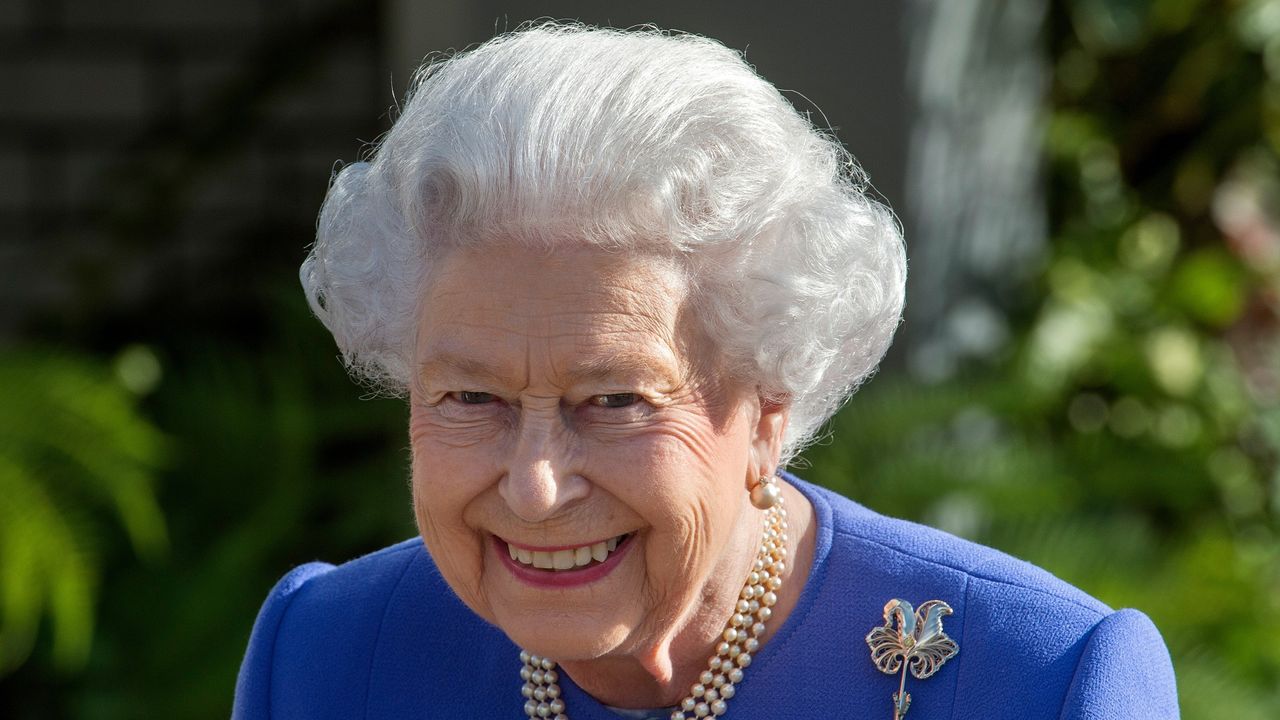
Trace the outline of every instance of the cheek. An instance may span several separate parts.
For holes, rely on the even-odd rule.
[[[749,457],[749,438],[744,422],[730,422],[718,427],[700,412],[677,413],[653,434],[646,450],[658,476],[665,492],[678,497],[685,497],[687,501],[699,499],[711,505],[723,500],[742,484]]]
[[[503,436],[498,422],[478,421],[464,424],[442,421],[430,410],[411,405],[409,429],[414,491],[431,506],[447,506],[478,493],[482,488],[478,486],[493,469],[495,459],[499,456]]]
[[[411,409],[410,431],[413,507],[419,531],[442,575],[464,601],[484,616],[484,605],[478,581],[483,569],[484,539],[466,523],[466,513],[472,502],[492,484],[491,463],[495,455],[490,444],[483,442],[457,443],[456,438],[415,409]]]
[[[630,468],[634,479],[625,500],[653,526],[646,558],[652,594],[665,596],[694,592],[704,583],[729,544],[744,508],[745,475],[749,460],[749,439],[744,422],[731,422],[716,428],[705,416],[693,413],[664,424],[660,431],[650,434],[623,466]]]
[[[460,446],[455,443],[446,442],[447,435],[421,412],[412,410],[410,420],[410,444],[412,459],[412,480],[415,508],[419,515],[420,524],[424,514],[431,516],[438,522],[450,523],[447,510],[464,501],[468,492],[469,478],[467,456],[474,454],[475,442]],[[459,481],[449,482],[447,478],[454,478]]]

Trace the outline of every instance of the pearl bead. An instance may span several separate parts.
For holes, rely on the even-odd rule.
[[[522,650],[519,656],[522,663],[528,663],[530,660],[530,656],[527,651]]]
[[[765,629],[765,625],[761,622],[757,622],[752,625],[751,631],[752,635],[757,636],[757,637],[763,634]]]
[[[547,658],[541,658],[541,667],[545,670],[550,670],[554,669],[555,665],[554,661]]]
[[[681,706],[682,710],[688,712],[693,711],[696,704],[696,702],[692,697],[687,697],[682,701]]]
[[[713,677],[712,684],[713,686],[718,689],[722,687],[726,682],[726,677],[722,674],[717,674]]]
[[[524,707],[527,716],[532,717],[536,716],[537,712],[537,703],[532,700],[527,701]]]
[[[723,655],[728,652],[729,644],[726,642],[720,642],[717,647],[717,655]]]
[[[746,600],[740,599],[737,603],[735,608],[738,613],[745,614],[749,612],[749,605]]]
[[[769,592],[765,592],[761,598],[762,605],[767,607],[772,606],[777,602],[777,594],[769,590]]]
[[[532,673],[532,683],[540,685],[544,683],[544,674],[542,670],[537,670]]]
[[[717,691],[713,689],[707,689],[704,694],[704,697],[707,702],[712,702],[718,699],[719,695]]]
[[[741,648],[737,645],[735,645],[730,648],[729,654],[728,652],[729,657],[733,658],[742,652]]]
[[[552,684],[546,688],[546,693],[547,697],[554,699],[559,697],[561,693],[560,688],[556,685]]]
[[[553,670],[546,670],[543,674],[543,682],[548,684],[552,684],[558,682],[558,673]]]
[[[525,698],[530,698],[534,696],[536,692],[534,686],[530,683],[525,683],[521,690],[522,694]]]
[[[710,714],[710,709],[707,703],[699,703],[695,706],[694,711],[695,717],[705,717]]]
[[[760,643],[756,638],[752,637],[747,639],[744,644],[744,649],[749,652],[755,652],[759,647]]]
[[[715,700],[710,706],[713,716],[719,716],[724,715],[727,711],[727,704],[722,700]]]
[[[699,682],[703,685],[709,685],[713,683],[714,677],[712,673],[708,670],[703,670],[699,677]]]
[[[706,693],[706,688],[700,683],[692,686],[690,694],[695,698],[701,697]]]
[[[531,678],[531,670],[527,667],[523,667],[520,671],[520,676],[522,680],[529,681]]]
[[[550,709],[552,713],[558,714],[562,713],[565,707],[563,700],[555,699],[549,705]]]
[[[725,700],[732,699],[736,693],[736,687],[731,683],[727,683],[720,688],[719,691],[720,696]]]
[[[728,679],[735,685],[741,682],[743,678],[743,673],[741,669],[735,667],[728,671]]]
[[[729,622],[734,628],[742,626],[745,622],[745,616],[741,613],[734,613],[731,617]]]
[[[687,717],[684,712],[676,710],[670,715],[670,720],[687,720]]]
[[[767,607],[762,607],[757,611],[756,616],[761,622],[767,621],[771,618],[772,614],[771,608]]]
[[[543,687],[538,687],[534,689],[533,694],[534,699],[540,702],[547,700],[546,689]]]
[[[763,509],[775,507],[778,503],[782,496],[777,484],[771,480],[768,482],[761,482],[751,489],[750,498],[752,503],[755,507]]]
[[[738,636],[738,631],[733,628],[726,628],[723,633],[723,637],[726,642],[732,643],[737,640]]]

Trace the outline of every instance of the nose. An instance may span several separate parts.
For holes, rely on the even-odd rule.
[[[534,524],[553,518],[567,507],[586,496],[589,491],[589,483],[579,472],[572,458],[572,439],[562,420],[544,415],[540,417],[527,417],[521,417],[519,432],[505,468],[505,473],[499,484],[499,493],[513,513],[523,521]]]

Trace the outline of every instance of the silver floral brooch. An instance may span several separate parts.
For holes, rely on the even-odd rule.
[[[942,619],[953,612],[948,603],[938,600],[928,600],[915,610],[907,600],[892,599],[884,607],[884,625],[873,628],[865,639],[871,650],[872,659],[878,669],[887,674],[896,674],[901,668],[901,677],[898,691],[894,695],[894,720],[903,720],[909,708],[912,696],[904,690],[908,668],[915,678],[922,680],[932,675],[959,650],[958,644],[943,632]]]

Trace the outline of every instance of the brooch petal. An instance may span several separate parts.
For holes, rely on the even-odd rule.
[[[894,674],[901,670],[899,689],[894,695],[894,720],[902,720],[910,706],[911,696],[904,690],[908,669],[914,677],[922,680],[931,676],[949,659],[958,653],[958,644],[943,632],[943,618],[953,613],[951,607],[941,600],[928,600],[916,609],[906,600],[892,599],[884,607],[884,626],[875,626],[865,638],[871,651],[872,661],[881,672]]]

